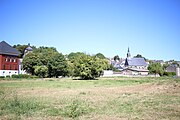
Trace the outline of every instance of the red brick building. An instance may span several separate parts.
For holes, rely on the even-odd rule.
[[[18,74],[19,68],[19,60],[18,55],[21,53],[14,48],[4,41],[3,41],[1,42],[0,43],[0,76],[5,76],[10,75],[10,76],[14,74]]]

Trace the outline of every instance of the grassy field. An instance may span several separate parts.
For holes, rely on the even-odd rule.
[[[141,119],[163,119],[180,120],[180,79],[174,78],[163,78],[165,77],[157,78],[115,78],[100,78],[96,80],[73,80],[69,78],[56,79],[14,80],[0,80],[0,120],[14,120],[19,119],[28,120],[62,120],[73,120],[71,119],[80,120],[111,120],[132,119],[136,120]]]

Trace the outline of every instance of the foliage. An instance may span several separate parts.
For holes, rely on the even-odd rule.
[[[160,74],[158,75],[162,76],[164,72],[163,68],[160,63],[151,63],[148,67],[149,73],[154,74]]]
[[[35,70],[34,73],[35,71],[35,75],[36,75],[43,78],[46,77],[47,77],[48,73],[48,68],[45,66],[34,66]]]
[[[0,114],[3,115],[9,115],[13,114],[14,115],[13,118],[20,119],[21,119],[21,116],[30,116],[37,111],[42,109],[45,107],[40,103],[39,103],[32,99],[23,99],[18,97],[17,94],[11,94],[7,96],[7,94],[3,93],[1,94],[0,95],[0,111],[1,109]]]
[[[119,56],[117,55],[115,56],[114,57],[115,62],[116,60],[120,60]]]
[[[48,67],[48,73],[49,77],[51,77],[56,76],[54,77],[62,76],[66,76],[68,73],[68,65],[66,60],[64,56],[60,53],[54,53],[49,60],[47,65]]]
[[[24,70],[28,73],[34,75],[34,66],[41,65],[42,65],[39,54],[32,52],[28,54],[24,57],[22,64]]]
[[[15,78],[37,78],[37,76],[30,75],[26,74],[21,74],[17,75],[13,75],[10,77]]]
[[[99,58],[102,59],[106,59],[106,58],[102,53],[98,53],[94,56]]]
[[[23,69],[27,72],[33,75],[35,74],[35,67],[33,66],[45,66],[48,68],[48,77],[52,77],[65,76],[67,75],[67,60],[66,62],[65,57],[54,48],[52,47],[39,47],[39,48],[35,50],[27,55],[25,57],[23,60],[22,65],[23,63]],[[42,76],[42,67],[40,71],[39,67],[38,67],[36,71],[36,75],[41,76]],[[43,71],[44,77],[47,76],[46,74],[45,76],[46,71],[47,70],[43,68]]]
[[[87,114],[88,113],[90,109],[88,105],[86,105],[84,101],[81,101],[76,99],[74,100],[65,107],[64,107],[62,115],[68,117],[73,118],[73,119],[78,117],[84,114]]]
[[[135,57],[134,55],[134,58],[145,58],[143,59],[148,60],[146,58],[139,54],[138,53]]]
[[[84,55],[84,53],[80,52],[75,52],[77,53],[71,52],[68,56],[69,61],[70,60],[73,60],[77,58],[79,56]]]
[[[8,75],[7,74],[6,78],[10,78],[12,76]]]
[[[77,77],[81,77],[83,79],[93,79],[100,76],[103,70],[108,68],[108,61],[105,59],[100,59],[97,57],[91,56],[84,54],[80,55],[77,55],[76,58],[71,61],[73,63],[74,73],[73,71],[73,76]]]
[[[5,76],[0,76],[0,78],[5,78]]]
[[[17,49],[17,50],[21,52],[22,53],[18,56],[21,58],[22,58],[24,54],[24,50],[28,47],[28,45],[24,45],[16,44],[18,45],[13,45],[13,47]],[[34,46],[32,46],[33,50],[35,50],[37,48]]]
[[[164,74],[162,75],[166,76],[170,76],[171,77],[176,75],[176,72],[164,72]]]

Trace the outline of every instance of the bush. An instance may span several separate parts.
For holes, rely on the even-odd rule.
[[[174,72],[164,72],[164,74],[162,75],[167,76],[175,76],[177,74]]]
[[[0,76],[0,78],[5,78],[5,76]]]
[[[10,75],[7,75],[6,78],[10,78]]]
[[[12,78],[37,78],[39,77],[31,75],[25,74],[20,74],[18,75],[12,75]]]

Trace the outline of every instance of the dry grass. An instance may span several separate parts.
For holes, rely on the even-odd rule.
[[[98,80],[86,81],[66,79],[54,79],[38,80],[4,81],[0,81],[1,91],[9,93],[7,96],[11,94],[12,91],[16,91],[17,96],[20,98],[35,98],[39,103],[39,101],[43,103],[44,109],[37,111],[30,116],[21,115],[18,119],[53,119],[51,120],[58,119],[56,120],[62,119],[101,120],[106,120],[141,119],[169,119],[176,120],[180,119],[180,79],[168,78],[103,78]],[[10,113],[4,113],[2,109],[0,112],[0,119],[8,119],[12,118]],[[75,116],[71,116],[72,113]],[[76,106],[75,108],[72,106]]]

